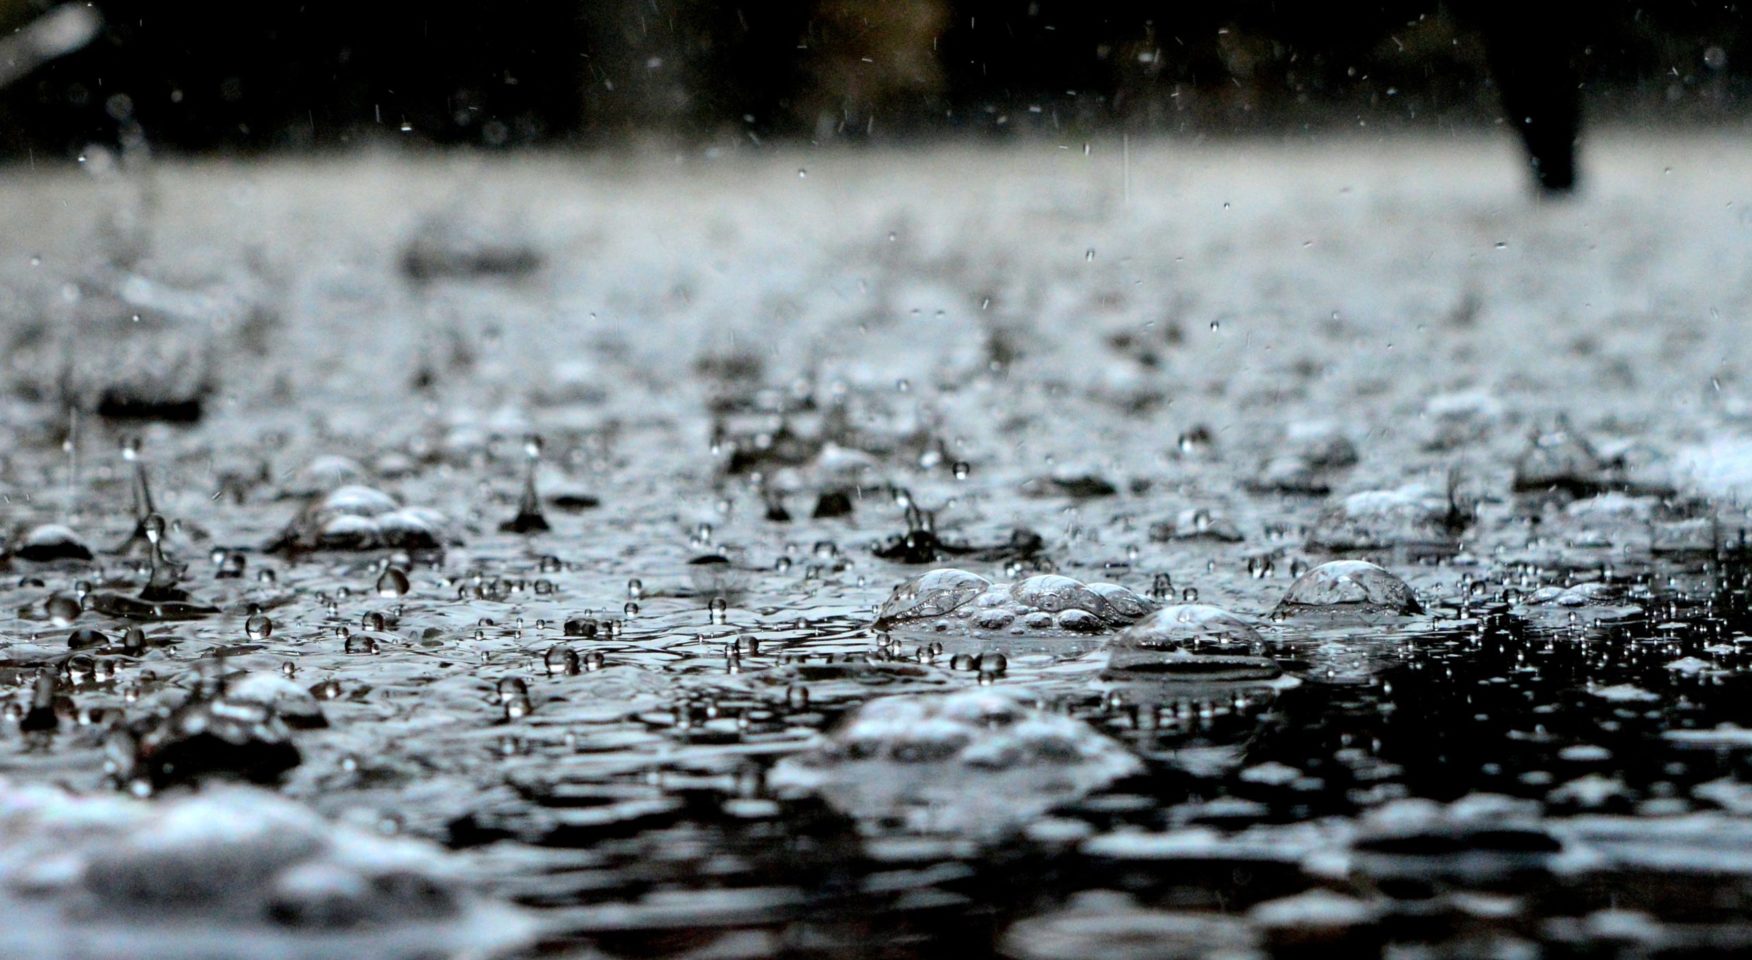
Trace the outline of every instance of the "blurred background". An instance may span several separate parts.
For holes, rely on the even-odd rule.
[[[546,144],[608,145],[651,136],[748,147],[775,139],[882,141],[937,135],[1071,136],[1104,132],[1289,134],[1354,127],[1434,129],[1500,123],[1503,62],[1533,65],[1547,83],[1579,87],[1589,121],[1739,122],[1752,71],[1745,17],[1737,3],[1711,2],[1371,2],[1048,0],[763,0],[757,4],[693,0],[504,0],[495,4],[435,4],[410,0],[99,0],[87,36],[20,42],[16,31],[58,8],[55,0],[0,0],[0,30],[13,35],[11,80],[0,92],[0,150],[12,157],[64,156],[141,131],[155,149],[238,152],[335,147],[383,139],[499,148]]]

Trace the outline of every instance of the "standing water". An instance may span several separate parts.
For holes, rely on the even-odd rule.
[[[153,215],[129,258],[101,242],[113,185],[42,172],[0,184],[9,220],[62,227],[0,235],[6,378],[0,475],[4,512],[0,865],[0,954],[59,957],[916,956],[1660,955],[1752,950],[1752,561],[1741,504],[1752,487],[1752,394],[1739,376],[1751,169],[1737,140],[1607,141],[1589,195],[1565,206],[1527,206],[1494,140],[1371,150],[1128,144],[1126,150],[921,151],[797,158],[486,162],[395,158],[161,166]]]

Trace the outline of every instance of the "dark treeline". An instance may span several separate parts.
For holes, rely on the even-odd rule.
[[[336,145],[382,136],[494,146],[554,142],[603,143],[647,133],[748,143],[778,137],[883,139],[941,132],[1058,130],[1074,136],[1120,126],[1139,131],[1294,130],[1306,125],[1476,123],[1499,115],[1484,27],[1510,38],[1508,49],[1546,75],[1580,80],[1590,109],[1713,118],[1730,114],[1752,80],[1752,43],[1737,5],[1687,0],[1641,6],[1620,0],[1477,0],[1368,2],[1053,0],[764,0],[739,4],[693,0],[503,0],[495,4],[436,4],[406,0],[97,0],[106,23],[97,40],[0,91],[0,151],[54,154],[114,140],[130,121],[160,148],[245,150]],[[53,5],[52,0],[0,0],[0,23],[10,30]]]

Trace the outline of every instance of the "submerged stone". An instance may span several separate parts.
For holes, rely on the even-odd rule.
[[[1419,612],[1421,608],[1414,591],[1403,580],[1377,565],[1362,560],[1339,560],[1322,564],[1308,571],[1294,581],[1276,609],[1279,613],[1288,614],[1322,610],[1367,613],[1411,614]]]
[[[1133,622],[1154,608],[1150,601],[1120,585],[1108,583],[1085,584],[1072,578],[1050,574],[1037,575],[1011,584],[996,584],[975,574],[945,567],[899,584],[879,609],[875,625],[878,630],[957,631],[1022,636],[1103,633]]]
[[[944,695],[889,696],[865,704],[813,750],[781,760],[769,774],[768,785],[782,792],[815,793],[874,833],[893,829],[985,835],[1002,834],[1054,807],[1072,801],[1144,768],[1139,760],[1119,744],[1080,721],[1026,706],[1013,696],[977,688]]]

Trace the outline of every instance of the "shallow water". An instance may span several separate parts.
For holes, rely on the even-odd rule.
[[[527,955],[1251,955],[1324,948],[1434,956],[1733,950],[1748,941],[1743,892],[1752,881],[1752,715],[1745,518],[1734,499],[1752,480],[1742,340],[1752,169],[1735,137],[1643,143],[1608,136],[1594,148],[1591,192],[1572,203],[1537,205],[1521,195],[1506,143],[1190,144],[1112,147],[482,162],[378,156],[295,163],[163,165],[144,177],[21,172],[0,187],[0,206],[44,230],[0,237],[8,373],[0,479],[10,537],[1,679],[14,685],[0,770],[13,783],[180,796],[187,780],[246,773],[335,821],[444,844],[483,896],[528,907],[541,931]],[[1120,584],[1155,604],[1211,603],[1249,619],[1258,637],[1177,639],[1183,654],[1248,660],[1112,671],[1107,654],[1130,615],[1077,632],[872,624],[895,585],[942,566],[1008,585],[1042,573]],[[1373,560],[1416,591],[1416,607],[1279,607],[1295,578],[1333,558]],[[29,530],[63,523],[97,559],[31,560]],[[140,536],[130,435],[165,529],[161,560]],[[208,705],[240,670],[262,678],[242,715]],[[196,722],[238,737],[243,749],[179,748]],[[166,374],[164,356],[209,357],[212,381]]]

